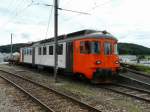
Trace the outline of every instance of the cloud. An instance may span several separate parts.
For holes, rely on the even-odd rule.
[[[149,8],[150,1],[146,0],[117,0],[114,1],[110,0],[64,0],[59,2],[59,7],[78,11],[87,12],[92,15],[85,15],[64,11],[59,10],[59,34],[64,34],[83,29],[89,29],[106,30],[116,36],[120,42],[130,42],[150,47],[150,37],[149,39],[150,33],[150,13],[149,15],[150,6]],[[0,44],[5,44],[9,43],[10,37],[10,33],[14,33],[15,37],[14,43],[21,42],[36,41],[50,37],[52,37],[54,33],[53,26],[54,16],[51,17],[50,28],[49,26],[47,37],[46,35],[47,25],[50,12],[52,7],[47,7],[40,5],[33,5],[29,7],[22,11],[27,5],[32,2],[29,0],[24,1],[20,0],[14,0],[14,2],[11,0],[2,0],[0,7],[0,37],[5,37],[5,40],[1,41],[0,40]],[[35,2],[50,4],[53,4],[53,0],[35,0]],[[20,13],[14,19],[14,14],[20,11]]]
[[[21,36],[23,39],[30,39],[30,34],[24,33],[22,33]]]

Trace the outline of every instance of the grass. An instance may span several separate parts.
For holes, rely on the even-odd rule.
[[[134,101],[129,101],[118,99],[119,100],[114,100],[112,101],[114,105],[117,105],[115,106],[120,107],[128,110],[128,112],[142,112],[141,108],[137,105],[132,102]]]
[[[133,69],[144,72],[150,74],[150,67],[141,65],[131,65]]]
[[[70,91],[73,93],[77,93],[84,96],[96,96],[95,92],[93,92],[93,91],[89,89],[89,87],[81,84],[79,85],[75,83],[71,82],[73,83],[69,82],[65,82],[62,86],[61,84],[61,89],[65,90]]]

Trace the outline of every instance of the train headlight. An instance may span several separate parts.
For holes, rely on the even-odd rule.
[[[101,64],[101,61],[99,60],[95,62],[97,63],[95,64]]]
[[[116,61],[115,64],[119,64],[119,61]]]

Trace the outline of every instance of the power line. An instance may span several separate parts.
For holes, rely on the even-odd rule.
[[[14,19],[21,13],[25,11],[25,10],[31,6],[32,6],[33,2],[29,4],[27,6],[21,10],[17,12],[16,13],[13,17],[14,18],[12,18],[2,25],[1,24],[0,28],[4,27],[3,28],[8,24]]]
[[[48,31],[50,24],[51,19],[52,17],[53,7],[51,7],[50,13],[48,21],[48,25],[47,26],[45,38],[47,38]]]
[[[16,6],[16,8],[14,10],[16,11],[16,15],[18,11],[22,6],[23,2],[21,0]]]
[[[90,13],[89,13],[78,11],[67,9],[62,8],[58,7],[59,10],[72,12],[77,13],[83,14],[86,15],[90,15]],[[54,5],[42,3],[34,3],[34,5],[42,5],[47,6],[54,7]]]
[[[98,5],[94,5],[96,6],[92,8],[88,11],[89,13],[91,10],[95,10],[96,8],[106,5],[104,4],[109,4],[107,3],[111,1],[112,0],[108,0]],[[68,19],[66,19],[62,22],[66,22],[67,20],[67,22],[80,16],[82,15],[78,14],[77,15],[70,18]],[[96,19],[101,19],[96,16],[95,17],[95,18]],[[90,16],[93,16],[93,14],[90,14]],[[95,4],[96,4],[96,3],[95,2]]]
[[[14,0],[11,0],[11,2],[9,2],[8,6],[8,10],[11,8],[14,2]]]
[[[89,13],[78,11],[76,11],[68,9],[58,8],[60,10],[67,11],[71,12],[78,13],[86,15],[91,15]]]
[[[13,16],[14,13],[14,16],[17,12],[17,11],[21,5],[23,3],[19,1],[18,3],[17,0],[14,1],[16,2],[13,2],[14,4],[14,7],[11,12]],[[12,4],[9,5],[13,6]],[[11,9],[10,8],[10,10],[11,10]]]

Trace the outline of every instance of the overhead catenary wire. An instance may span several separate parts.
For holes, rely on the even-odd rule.
[[[22,1],[18,0],[21,1],[17,3],[19,4],[17,4],[15,9],[14,10],[15,14],[17,14],[17,13],[22,7],[22,5],[24,5],[23,1],[21,0]]]
[[[45,38],[47,38],[47,36],[49,28],[51,21],[52,17],[53,7],[51,7],[50,13],[47,26],[46,31]]]
[[[59,10],[72,12],[77,13],[88,15],[90,15],[90,13],[79,11],[77,11],[69,9],[62,8],[58,7]],[[42,3],[34,3],[34,5],[42,5],[47,6],[54,7],[54,5]]]
[[[89,10],[86,12],[90,12],[91,10],[95,10],[96,8],[100,8],[100,7],[105,5],[109,3],[108,2],[112,1],[110,0],[109,0],[105,1],[105,2],[100,4],[93,7]],[[65,21],[69,21],[76,18],[80,16],[82,16],[82,12],[81,14],[79,10],[79,14],[76,15],[68,19],[63,20]],[[93,14],[91,13],[89,13],[86,15],[93,16]],[[95,2],[95,4],[96,4],[96,3]],[[71,10],[71,12],[72,12],[72,11]],[[84,13],[83,12],[83,14],[84,14]],[[85,14],[86,14],[86,13],[85,12]]]
[[[58,9],[62,11],[66,11],[80,14],[86,15],[90,15],[90,14],[85,12],[72,10],[70,9],[66,9],[58,7]],[[55,6],[51,4],[39,3],[34,3],[34,5],[41,5],[53,7]],[[46,37],[47,37],[47,33],[46,32]],[[58,2],[60,2],[59,0]],[[82,24],[81,26],[83,26]],[[47,32],[49,31],[45,31]],[[48,26],[49,28],[49,25]]]
[[[4,24],[0,26],[0,28],[5,28],[6,26],[7,25],[20,14],[25,11],[25,10],[31,6],[32,6],[33,2],[31,2],[31,3],[26,6],[26,7],[21,10],[20,10],[17,12],[16,12],[14,16],[5,23]]]
[[[15,4],[16,0],[10,0],[12,1],[8,3],[8,5],[7,9],[10,10],[14,7],[11,7]]]
[[[36,1],[30,0],[23,0],[26,1],[31,2],[31,4],[27,5],[28,6],[22,9],[17,12],[16,13],[14,16],[15,17],[12,17],[10,21],[9,21],[5,24],[2,25],[2,28],[4,25],[4,27],[8,24],[20,14],[25,10],[32,5],[42,5],[42,3],[36,3]],[[57,8],[62,11],[66,11],[70,12],[77,13],[77,16],[78,17],[82,15],[93,15],[85,12],[79,11],[69,10],[71,9]],[[101,5],[96,5],[93,7],[91,8],[95,10],[95,9],[106,4],[108,1],[106,2],[99,4]],[[47,37],[48,33],[47,33],[49,29],[50,25],[50,23],[51,19],[49,19],[46,31],[45,37]],[[54,5],[48,4],[44,4],[43,2],[43,5],[47,6],[51,6],[53,10]],[[70,18],[64,21],[69,21],[73,18],[74,20],[76,17],[72,17],[72,18]],[[68,2],[72,2],[70,1],[72,0],[68,1]]]
[[[50,12],[48,22],[46,30],[45,39],[47,38],[49,27],[51,23],[52,15],[54,7],[52,6],[50,10]],[[58,0],[58,4],[60,4],[60,1]],[[54,3],[53,2],[53,4],[54,4]]]

